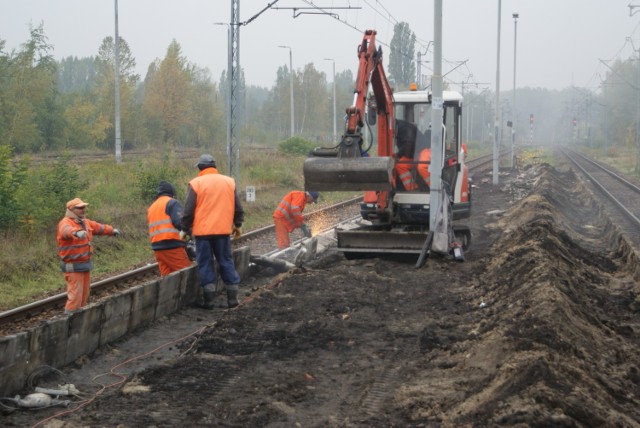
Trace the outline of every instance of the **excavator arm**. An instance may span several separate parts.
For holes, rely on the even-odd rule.
[[[331,149],[322,148],[316,149],[304,164],[305,188],[310,190],[323,191],[387,191],[392,189],[393,156],[393,143],[395,122],[392,91],[385,74],[383,66],[383,57],[381,48],[376,48],[375,40],[376,30],[367,30],[358,49],[359,65],[354,93],[354,104],[345,110],[347,114],[344,134],[338,146]],[[378,132],[378,156],[370,156],[365,147],[362,133],[365,123],[365,110],[368,98],[370,87],[376,104]]]
[[[347,117],[346,131],[340,146],[338,156],[351,155],[351,152],[346,152],[345,138],[353,137],[360,138],[360,154],[354,151],[353,155],[358,156],[363,153],[362,140],[362,131],[364,124],[365,107],[367,103],[368,91],[371,86],[377,113],[379,156],[390,156],[393,146],[394,124],[393,96],[383,66],[383,55],[380,47],[376,49],[375,42],[376,30],[367,30],[364,36],[363,41],[358,50],[359,66],[354,94],[354,105],[346,109]]]

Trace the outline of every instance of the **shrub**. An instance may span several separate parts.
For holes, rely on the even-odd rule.
[[[159,167],[153,164],[139,162],[133,175],[135,180],[136,191],[142,200],[150,203],[155,198],[158,185],[161,180],[169,181],[176,187],[176,180],[179,176],[179,168],[172,166],[168,158],[165,158]]]
[[[299,137],[293,137],[286,140],[282,141],[278,144],[278,150],[283,153],[293,155],[297,155],[308,156],[310,152],[314,149],[315,145],[313,142],[304,139]]]
[[[78,196],[78,192],[85,188],[87,183],[81,180],[78,168],[69,163],[69,155],[60,158],[55,165],[31,169],[29,174],[23,185],[16,192],[16,200],[18,204],[20,228],[29,232],[33,232],[54,222],[64,214],[64,206],[67,201]]]
[[[21,161],[16,164],[12,164],[12,148],[7,145],[0,145],[0,229],[6,230],[14,226],[18,223],[20,215],[19,205],[17,197],[17,191],[21,188],[27,177],[26,175],[28,164],[26,160]]]

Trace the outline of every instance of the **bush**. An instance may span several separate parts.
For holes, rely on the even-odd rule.
[[[293,137],[281,142],[278,145],[278,150],[283,153],[293,155],[297,155],[308,156],[310,152],[314,149],[315,145],[313,142],[304,139],[299,137]]]
[[[86,181],[82,181],[77,167],[69,163],[69,156],[63,156],[53,166],[36,168],[32,168],[24,184],[16,191],[16,198],[19,208],[19,221],[22,229],[31,233],[58,220],[64,213],[65,203],[71,199],[78,196],[79,192],[87,186]]]
[[[21,188],[27,177],[28,162],[24,160],[14,165],[12,162],[12,148],[7,145],[0,145],[0,230],[6,230],[14,226],[18,223],[20,216],[20,212],[17,194],[19,189]]]
[[[172,166],[168,158],[164,158],[159,168],[152,164],[139,162],[133,175],[135,180],[136,191],[142,200],[149,203],[153,201],[156,195],[157,186],[161,180],[170,181],[176,188],[176,180],[179,176],[179,168]]]

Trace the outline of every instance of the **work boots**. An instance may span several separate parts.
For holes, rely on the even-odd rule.
[[[213,309],[215,305],[214,301],[215,299],[215,284],[206,284],[203,288],[203,299],[204,301],[203,308],[208,309]]]
[[[227,297],[227,302],[228,308],[233,308],[238,306],[239,305],[238,298],[238,285],[236,284],[229,284],[231,285],[226,285]]]

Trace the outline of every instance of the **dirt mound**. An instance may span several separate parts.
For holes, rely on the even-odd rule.
[[[221,312],[216,322],[193,342],[183,344],[184,355],[174,362],[142,371],[118,392],[64,418],[88,426],[143,426],[208,425],[253,427],[404,426],[640,426],[640,362],[639,349],[638,258],[574,174],[541,164],[509,179],[501,188],[485,183],[474,188],[474,214],[469,224],[475,239],[464,263],[433,256],[422,269],[415,269],[415,260],[380,258],[347,261],[340,254],[330,254],[308,267],[283,274],[245,300],[237,310]]]
[[[492,247],[492,257],[474,287],[484,314],[476,323],[468,324],[469,339],[457,344],[457,349],[449,355],[438,353],[432,362],[434,366],[445,366],[444,370],[429,371],[427,379],[419,379],[413,387],[407,387],[401,405],[413,409],[414,420],[430,415],[435,400],[442,418],[455,424],[557,426],[633,426],[640,422],[639,400],[640,380],[637,351],[639,324],[636,281],[638,274],[638,258],[571,171],[560,173],[546,164],[537,169],[538,178],[531,195],[511,207],[504,217],[491,227],[506,231]],[[440,381],[452,386],[445,400],[439,392],[433,401],[433,389],[440,388]],[[455,386],[464,386],[467,391],[462,397]]]

